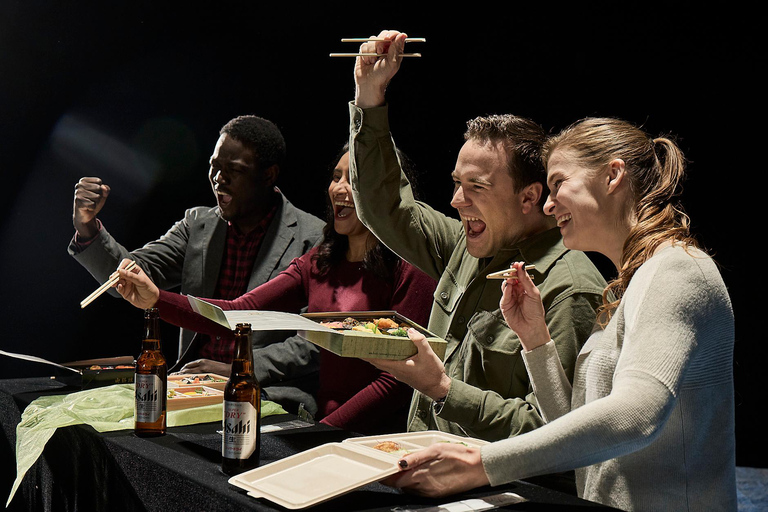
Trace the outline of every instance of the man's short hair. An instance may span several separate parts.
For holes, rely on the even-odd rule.
[[[262,170],[276,164],[282,169],[285,163],[286,155],[286,146],[285,141],[278,127],[272,121],[253,115],[242,115],[229,121],[220,129],[220,134],[227,134],[256,152],[258,169]]]
[[[509,171],[513,179],[516,193],[532,183],[541,183],[544,191],[539,201],[539,206],[543,206],[547,196],[546,171],[541,160],[541,151],[546,138],[546,133],[542,127],[529,119],[509,114],[477,117],[467,122],[467,129],[464,135],[466,141],[472,140],[482,144],[493,143],[502,143],[509,156]]]

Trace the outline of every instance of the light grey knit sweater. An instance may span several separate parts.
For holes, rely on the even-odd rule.
[[[482,451],[483,464],[492,486],[535,475],[576,469],[578,491],[581,497],[625,510],[723,511],[736,510],[734,419],[734,396],[732,370],[734,317],[727,289],[712,259],[699,251],[674,245],[661,250],[637,270],[609,324],[589,337],[577,360],[572,390],[563,373],[552,342],[525,354],[526,365],[547,424],[532,432],[485,446]]]

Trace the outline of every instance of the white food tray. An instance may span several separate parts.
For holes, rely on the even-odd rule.
[[[385,453],[348,443],[328,443],[229,478],[229,483],[247,491],[250,496],[257,498],[264,498],[289,509],[305,508],[338,496],[372,482],[378,481],[399,471],[395,459]]]
[[[373,448],[378,444],[387,441],[393,441],[400,445],[403,451],[391,453],[387,452],[382,452],[388,455],[400,458],[406,452],[412,452],[429,446],[438,443],[457,443],[471,447],[480,447],[488,443],[488,441],[460,436],[454,434],[437,431],[422,431],[420,432],[399,433],[374,436],[349,438],[343,441],[345,443],[353,444],[365,447],[377,452],[381,450]]]
[[[349,438],[339,443],[328,443],[231,477],[229,483],[247,491],[253,498],[263,498],[289,509],[303,509],[331,499],[373,482],[379,481],[399,471],[397,460],[406,452],[412,452],[440,442],[460,443],[472,447],[480,447],[488,442],[437,431],[424,431]],[[394,441],[406,451],[391,453],[372,448],[382,441]]]

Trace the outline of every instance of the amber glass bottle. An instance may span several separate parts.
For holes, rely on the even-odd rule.
[[[253,374],[253,358],[251,342],[251,324],[237,324],[235,331],[235,343],[231,374],[224,391],[222,452],[222,471],[230,476],[258,466],[260,449],[260,430],[261,394],[260,385]]]
[[[134,380],[135,386],[135,434],[141,436],[155,436],[165,434],[166,430],[167,396],[167,363],[162,353],[159,324],[159,314],[156,308],[144,310],[144,331],[141,352],[137,360]]]

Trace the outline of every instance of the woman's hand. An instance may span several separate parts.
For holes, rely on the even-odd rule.
[[[500,303],[500,308],[505,320],[511,329],[516,332],[525,350],[529,351],[550,341],[550,336],[546,322],[545,311],[540,297],[540,293],[525,270],[523,262],[517,262],[512,265],[516,270],[516,276],[502,282],[502,297]]]
[[[433,350],[424,336],[414,329],[408,329],[408,334],[411,340],[417,348],[417,353],[409,358],[402,360],[376,359],[364,359],[379,369],[389,373],[399,381],[403,382],[411,387],[436,400],[446,396],[450,387],[451,379],[446,375],[443,363]]]
[[[123,259],[119,265],[117,271],[120,277],[115,286],[119,294],[137,308],[145,309],[153,307],[159,299],[159,289],[137,264],[130,270],[125,270],[125,267],[130,263],[130,259]]]
[[[394,487],[401,488],[408,492],[430,497],[438,497],[463,492],[490,484],[482,463],[480,449],[454,443],[437,443],[403,457],[399,462],[401,471],[383,480],[382,483]]]

